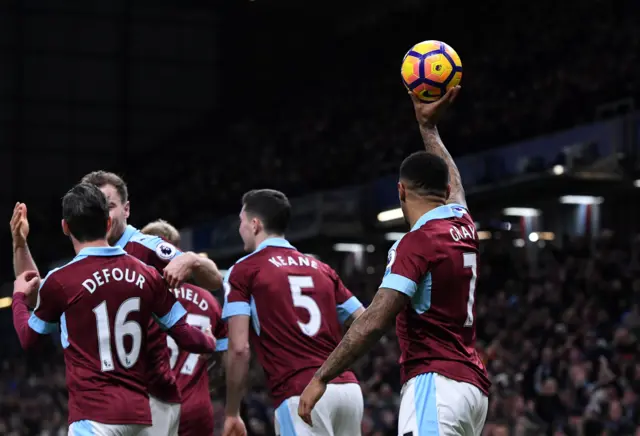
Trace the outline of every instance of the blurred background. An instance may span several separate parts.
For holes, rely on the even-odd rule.
[[[483,247],[477,297],[478,345],[494,381],[485,435],[640,435],[640,286],[639,187],[640,116],[635,107],[640,91],[640,7],[632,0],[435,2],[425,0],[296,2],[285,0],[184,1],[8,0],[0,2],[0,209],[7,226],[1,237],[0,286],[0,435],[66,435],[66,394],[60,346],[55,339],[40,353],[27,355],[20,349],[11,321],[12,268],[8,222],[16,200],[29,205],[31,250],[43,273],[73,257],[72,247],[59,230],[60,197],[87,172],[100,169],[118,172],[129,184],[133,226],[162,217],[182,229],[183,249],[207,253],[224,270],[243,254],[236,221],[242,193],[249,189],[268,187],[282,190],[292,198],[294,218],[288,236],[294,245],[332,265],[359,298],[369,302],[382,276],[388,247],[406,231],[397,209],[396,172],[403,157],[423,146],[399,73],[402,56],[415,43],[430,38],[446,41],[461,55],[464,71],[461,96],[439,130],[461,171]],[[356,366],[367,401],[362,433],[367,436],[395,435],[400,390],[396,340],[392,331]],[[273,411],[256,364],[244,413],[252,435],[272,435]],[[211,387],[220,425],[224,391]]]

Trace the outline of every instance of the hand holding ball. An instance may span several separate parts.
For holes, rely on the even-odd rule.
[[[462,76],[462,65],[459,55],[448,45],[440,41],[430,40],[415,44],[405,56],[402,63],[401,73],[404,84],[408,90],[415,94],[422,102],[434,102],[441,98],[447,91],[460,83]]]

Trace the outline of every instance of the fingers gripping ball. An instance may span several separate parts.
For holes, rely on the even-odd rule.
[[[447,91],[460,83],[462,76],[462,65],[459,55],[448,45],[440,41],[430,40],[415,44],[405,56],[402,63],[401,73],[404,84],[408,90],[412,92],[421,100],[427,102],[434,102],[443,96]]]

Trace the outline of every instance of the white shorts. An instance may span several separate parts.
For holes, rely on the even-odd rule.
[[[107,424],[86,420],[82,420],[71,423],[68,432],[68,436],[136,436],[141,434],[140,432],[149,426],[131,424],[127,425]]]
[[[178,432],[180,417],[180,404],[170,403],[166,403],[161,401],[155,397],[150,396],[149,402],[150,404],[152,419],[152,426],[145,428],[140,434],[140,436],[178,436]]]
[[[481,436],[488,410],[488,397],[475,386],[468,383],[456,381],[435,373],[426,373],[415,377],[403,385],[398,425],[398,436]]]
[[[364,404],[362,392],[358,383],[349,383],[347,384],[329,384],[325,393],[312,412],[312,418],[313,426],[308,426],[298,415],[299,396],[291,397],[284,401],[275,411],[275,430],[277,436],[360,436]]]

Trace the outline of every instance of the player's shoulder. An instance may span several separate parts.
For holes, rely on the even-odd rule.
[[[233,266],[229,269],[227,273],[227,277],[230,277],[232,274],[236,276],[239,275],[245,275],[251,272],[254,272],[260,269],[260,265],[269,260],[264,257],[264,249],[258,249],[242,257],[235,262]]]
[[[402,236],[399,240],[395,242],[390,251],[402,251],[420,249],[425,249],[429,247],[429,244],[434,237],[433,232],[429,232],[427,226],[423,226],[416,229],[413,229]]]
[[[138,257],[128,253],[123,255],[121,259],[122,263],[145,272],[146,273],[158,278],[162,278],[162,276],[158,270],[151,265],[146,263]]]
[[[68,274],[73,274],[73,269],[69,268],[70,262],[66,264],[59,267],[54,268],[49,271],[40,282],[40,289],[45,288],[49,288],[53,287],[60,286],[64,280],[64,277]]]
[[[322,273],[334,279],[338,278],[338,274],[337,273],[331,266],[324,262],[313,257],[314,263],[315,261],[318,267],[317,269]]]
[[[422,216],[406,234],[393,244],[388,253],[388,264],[392,264],[398,253],[422,254],[426,255],[435,250],[440,243],[442,234],[449,234],[452,224],[458,222],[467,223],[468,220],[472,225],[473,222],[466,208],[458,204],[447,204],[433,209]]]
[[[151,253],[152,252],[161,259],[169,261],[178,254],[179,250],[172,244],[157,236],[144,234],[140,230],[128,225],[123,236],[122,244],[129,252],[129,249],[141,248]]]
[[[68,279],[78,277],[78,270],[83,270],[95,262],[96,258],[92,256],[82,255],[84,254],[78,254],[68,262],[58,267],[51,269],[42,280],[41,285],[45,283],[51,284],[55,282],[61,283]]]

